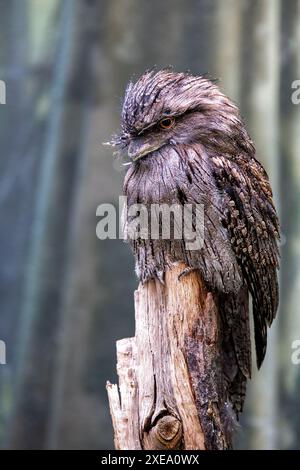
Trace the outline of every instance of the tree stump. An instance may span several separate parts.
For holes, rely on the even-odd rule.
[[[159,280],[152,280],[139,287],[135,294],[135,310],[136,330],[135,337],[117,341],[117,370],[119,378],[119,386],[107,383],[107,388],[115,438],[115,449],[126,450],[150,449],[155,450],[181,449],[188,450],[224,449],[231,448],[231,438],[224,423],[224,409],[227,405],[221,370],[221,331],[217,304],[212,293],[208,292],[198,273],[192,272],[179,278],[180,273],[187,267],[181,263],[176,263],[166,272],[164,286]]]

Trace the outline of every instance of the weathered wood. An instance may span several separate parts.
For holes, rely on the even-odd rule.
[[[135,294],[136,333],[134,338],[126,339],[117,342],[117,350],[119,386],[108,383],[107,387],[115,437],[115,448],[120,449],[223,449],[231,447],[230,438],[226,434],[221,417],[223,400],[219,372],[221,341],[218,310],[212,294],[207,291],[198,273],[192,272],[178,279],[185,266],[179,263],[166,272],[164,285],[157,280],[152,280],[139,287]]]
[[[281,66],[280,62],[281,20],[281,4],[279,0],[265,2],[252,2],[252,21],[255,26],[248,40],[251,49],[255,52],[252,57],[250,63],[252,74],[247,87],[246,100],[247,106],[246,113],[250,134],[254,140],[259,160],[263,163],[270,178],[276,209],[280,215],[280,202],[278,198],[280,191],[279,175],[282,170],[280,159],[281,151],[278,144],[282,125],[287,120],[279,121],[280,91],[281,84],[280,80]],[[270,450],[279,448],[278,436],[281,426],[280,412],[281,408],[278,392],[278,383],[281,377],[278,366],[280,361],[280,355],[278,349],[282,336],[279,332],[279,322],[275,320],[268,334],[268,342],[267,353],[262,367],[259,372],[254,368],[253,380],[248,394],[251,410],[252,425],[248,440],[252,448],[260,450]],[[277,318],[286,318],[286,312],[283,316],[278,311]]]

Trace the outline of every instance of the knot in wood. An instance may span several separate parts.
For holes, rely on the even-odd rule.
[[[159,419],[154,427],[150,431],[150,435],[154,442],[155,446],[154,448],[163,449],[176,449],[180,448],[181,444],[182,436],[182,425],[179,419],[171,415],[165,415]]]

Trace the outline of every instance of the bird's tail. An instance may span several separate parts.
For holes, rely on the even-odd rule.
[[[251,377],[251,346],[249,316],[249,296],[247,287],[243,287],[237,294],[221,294],[219,299],[220,303],[221,320],[223,324],[223,336],[222,340],[223,358],[223,368],[225,380],[228,385],[228,399],[237,416],[242,411],[245,399],[247,379]]]

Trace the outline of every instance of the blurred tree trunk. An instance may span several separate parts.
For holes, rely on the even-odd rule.
[[[117,195],[121,177],[113,168],[111,154],[107,159],[102,142],[107,141],[114,125],[111,121],[111,112],[105,100],[109,99],[111,107],[117,92],[113,86],[118,76],[118,72],[112,70],[109,58],[105,55],[104,38],[108,7],[96,1],[82,6],[81,16],[85,18],[84,24],[85,32],[84,46],[85,66],[79,65],[78,71],[84,68],[86,75],[82,78],[78,73],[78,82],[83,84],[87,94],[83,127],[84,133],[80,148],[80,175],[74,188],[73,205],[70,217],[71,234],[68,244],[68,254],[62,304],[62,317],[56,368],[56,375],[53,391],[53,406],[47,442],[47,447],[53,449],[98,449],[109,444],[111,437],[108,426],[108,410],[107,401],[103,399],[105,392],[104,380],[100,387],[99,382],[112,353],[107,339],[114,324],[112,316],[108,315],[105,302],[108,295],[106,279],[109,279],[109,268],[103,275],[99,267],[110,255],[120,260],[114,240],[114,253],[111,254],[111,248],[104,248],[105,254],[98,243],[95,232],[96,224],[96,208],[102,201],[109,202]],[[106,355],[105,360],[101,359],[101,354]],[[118,280],[116,275],[116,293]],[[105,330],[105,336],[100,334]]]
[[[300,104],[292,102],[292,95],[296,90],[292,86],[293,82],[300,79],[300,0],[292,0],[289,4],[289,8],[283,11],[283,42],[284,58],[282,73],[282,98],[281,102],[282,118],[282,152],[283,156],[281,166],[282,202],[286,210],[282,212],[281,220],[282,226],[282,265],[281,272],[282,276],[281,309],[283,313],[280,319],[281,330],[280,353],[281,399],[283,415],[283,420],[280,447],[294,449],[299,447],[298,437],[300,432],[300,410],[299,403],[300,381],[300,366],[292,363],[291,357],[293,352],[292,345],[295,340],[300,340],[299,294],[300,290],[300,173],[299,159],[300,139]]]
[[[130,69],[141,59],[139,41],[134,44],[133,31],[140,31],[139,19],[134,10],[137,1],[127,0],[123,2],[112,1],[105,3],[105,8],[99,3],[95,3],[89,15],[85,15],[85,22],[93,41],[89,49],[93,78],[93,82],[87,86],[93,89],[93,99],[86,114],[85,135],[81,150],[81,177],[77,185],[71,221],[73,236],[70,240],[67,274],[65,281],[65,293],[63,301],[63,318],[57,365],[58,372],[54,390],[55,402],[49,435],[48,447],[61,449],[110,448],[112,444],[112,431],[105,389],[105,380],[114,368],[114,336],[121,331],[128,336],[131,316],[133,324],[133,302],[128,299],[128,293],[133,290],[134,276],[128,276],[133,270],[133,263],[127,255],[128,248],[120,241],[113,240],[99,241],[96,237],[96,208],[101,202],[118,204],[118,196],[122,191],[122,184],[125,168],[113,159],[111,150],[101,145],[119,125],[119,115],[124,84],[130,77]],[[77,351],[75,361],[73,351]]]
[[[248,103],[248,115],[249,129],[256,146],[258,159],[262,161],[269,175],[274,193],[276,206],[279,211],[279,123],[279,89],[280,67],[279,61],[280,55],[280,0],[267,0],[261,1],[257,0],[250,4],[253,9],[251,45],[252,55],[251,69],[252,73],[247,88],[243,91],[247,93]],[[253,378],[248,399],[250,398],[249,419],[252,423],[252,431],[250,437],[250,447],[256,449],[273,449],[277,447],[279,436],[278,369],[279,352],[278,347],[278,323],[276,319],[268,333],[268,345],[266,358],[260,371],[253,374]],[[253,366],[254,372],[257,366]]]
[[[244,0],[217,0],[216,4],[215,19],[215,52],[213,55],[213,62],[212,66],[217,78],[220,79],[220,85],[231,99],[238,102],[240,97],[241,79],[241,53],[242,33]]]
[[[25,243],[23,231],[24,210],[29,198],[29,191],[24,192],[24,197],[20,198],[19,192],[15,190],[18,179],[17,177],[23,164],[22,155],[16,151],[21,139],[20,133],[15,130],[19,128],[23,118],[27,100],[28,70],[28,1],[24,0],[21,4],[16,0],[10,2],[0,1],[0,40],[1,44],[0,59],[0,79],[6,83],[6,104],[0,105],[0,144],[1,148],[0,169],[0,208],[2,221],[0,236],[0,296],[1,300],[0,333],[0,339],[5,340],[7,347],[7,365],[0,368],[0,439],[4,438],[4,430],[2,426],[7,422],[11,408],[13,381],[13,370],[14,350],[12,346],[15,339],[14,326],[17,322],[20,305],[19,293],[22,282],[22,268],[24,260],[24,249]]]
[[[38,182],[36,211],[33,229],[22,316],[20,323],[19,354],[16,391],[13,414],[8,443],[9,448],[43,448],[45,444],[48,420],[51,415],[51,403],[52,383],[55,372],[56,342],[59,335],[60,303],[64,277],[64,263],[67,253],[68,219],[72,197],[73,182],[76,175],[78,149],[80,142],[80,129],[82,121],[82,112],[76,97],[79,59],[82,49],[77,35],[80,30],[78,26],[81,21],[77,0],[66,0],[61,6],[60,33],[57,61],[53,76],[53,85],[51,97],[51,110]]]

